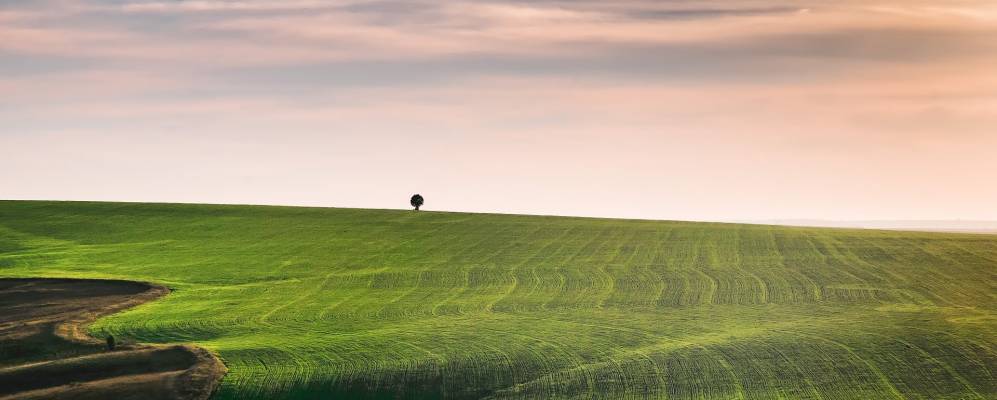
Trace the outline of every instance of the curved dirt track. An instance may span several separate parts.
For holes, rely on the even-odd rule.
[[[115,351],[107,351],[105,343],[86,334],[86,326],[97,318],[157,299],[169,293],[166,287],[131,281],[29,278],[25,279],[0,279],[0,400],[21,399],[208,399],[227,370],[219,359],[205,349],[187,345],[156,346],[139,344],[119,345]]]

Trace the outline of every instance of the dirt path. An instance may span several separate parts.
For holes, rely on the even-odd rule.
[[[56,279],[0,279],[0,400],[19,399],[208,399],[227,370],[218,358],[204,349],[187,345],[158,346],[137,344],[120,345],[113,351],[108,351],[105,342],[86,335],[86,326],[97,318],[157,299],[169,293],[168,288],[137,282],[101,280]]]

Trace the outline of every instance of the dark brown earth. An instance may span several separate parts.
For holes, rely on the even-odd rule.
[[[86,335],[86,326],[97,318],[157,299],[169,293],[168,288],[139,282],[102,280],[58,279],[0,279],[0,400],[19,399],[207,399],[217,386],[226,369],[219,359],[205,349],[187,345],[156,346],[141,344],[119,344],[114,351],[108,351],[104,341]]]

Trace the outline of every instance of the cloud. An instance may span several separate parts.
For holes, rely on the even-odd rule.
[[[62,1],[0,10],[0,36],[12,39],[0,42],[0,57],[10,60],[1,69],[23,76],[79,69],[130,70],[177,76],[224,91],[244,88],[243,92],[306,88],[315,85],[336,87],[433,85],[441,82],[493,76],[555,77],[565,75],[596,80],[650,81],[692,84],[743,82],[787,83],[834,79],[888,64],[960,65],[977,70],[993,65],[997,56],[997,26],[985,18],[994,7],[972,7],[970,3],[948,3],[949,7],[929,7],[916,0],[903,7],[885,3],[804,1],[789,7],[776,2],[723,0],[713,2],[591,1],[487,2],[467,1],[244,1],[122,2]],[[61,11],[44,17],[44,4]]]
[[[183,67],[215,68],[229,66],[284,65],[353,62],[395,62],[472,64],[477,60],[499,60],[505,65],[556,69],[560,65],[577,74],[571,63],[590,63],[598,75],[615,68],[638,73],[646,64],[663,68],[662,76],[674,71],[684,79],[682,68],[668,69],[676,64],[706,71],[719,59],[730,65],[768,64],[765,59],[788,58],[906,61],[915,56],[921,61],[993,55],[997,27],[965,13],[901,13],[880,7],[808,7],[809,13],[798,13],[801,8],[728,1],[710,3],[712,7],[690,7],[689,3],[632,1],[606,5],[601,2],[543,2],[535,3],[443,1],[439,2],[237,1],[187,1],[179,2],[128,2],[114,7],[101,3],[74,3],[76,11],[41,24],[27,11],[14,9],[0,14],[12,21],[0,28],[5,39],[0,49],[17,54],[106,59],[109,63],[134,62],[156,63],[183,60]],[[146,19],[147,23],[135,23],[135,18]],[[161,14],[178,14],[166,19]]]
[[[332,1],[308,0],[262,1],[210,1],[186,0],[184,1],[171,1],[129,2],[119,6],[122,11],[132,13],[172,13],[195,12],[242,11],[286,11],[331,8],[337,3]]]

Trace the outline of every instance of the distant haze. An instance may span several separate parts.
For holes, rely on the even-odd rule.
[[[997,220],[997,2],[986,0],[820,0],[608,1],[311,0],[171,1],[91,0],[0,1],[0,198],[276,204],[405,209],[413,192],[426,196],[424,209],[694,220]]]
[[[749,223],[780,225],[824,227],[858,228],[915,231],[929,231],[963,233],[988,233],[997,234],[997,221],[978,221],[944,220],[916,221],[917,220],[897,221],[882,220],[854,221],[810,220],[762,220],[758,221],[741,221]]]

